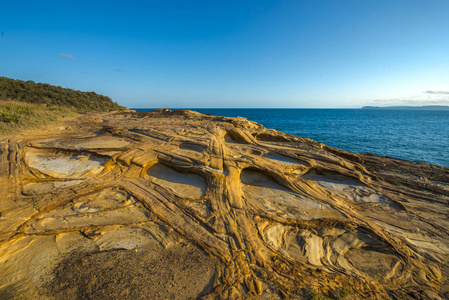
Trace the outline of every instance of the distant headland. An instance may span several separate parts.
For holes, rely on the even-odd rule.
[[[430,105],[426,106],[387,106],[383,107],[375,106],[365,106],[361,108],[363,109],[380,109],[399,110],[449,110],[449,106],[441,105]]]

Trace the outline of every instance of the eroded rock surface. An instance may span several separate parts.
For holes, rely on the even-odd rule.
[[[309,140],[271,130],[244,119],[208,116],[188,111],[159,110],[151,113],[87,114],[58,128],[35,134],[11,137],[0,142],[0,299],[184,299],[200,297],[207,299],[228,298],[293,299],[448,299],[449,293],[449,169],[441,167],[377,156],[347,153]]]

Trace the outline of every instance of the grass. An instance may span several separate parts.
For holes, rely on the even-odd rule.
[[[126,111],[127,108],[119,105],[106,96],[100,95],[93,92],[84,92],[43,83],[36,83],[32,81],[26,81],[16,80],[0,76],[0,136],[18,133],[24,129],[28,129],[40,127],[56,120],[81,112],[85,112],[94,111],[98,112],[121,111]]]
[[[49,123],[75,114],[75,110],[72,108],[55,106],[51,106],[6,100],[0,100],[0,135],[15,133],[25,129],[34,128],[49,124]]]

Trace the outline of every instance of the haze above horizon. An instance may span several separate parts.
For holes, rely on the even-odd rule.
[[[449,41],[447,34],[449,27],[449,1],[443,0],[352,1],[346,0],[301,1],[297,0],[275,1],[252,0],[246,1],[170,1],[42,1],[26,1],[3,2],[0,12],[0,76],[48,83],[85,91],[93,91],[109,96],[119,104],[129,107],[212,108],[216,107],[243,108],[273,107],[284,108],[345,108],[366,106],[411,105],[449,105]]]

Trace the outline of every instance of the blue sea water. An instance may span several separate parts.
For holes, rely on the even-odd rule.
[[[203,113],[233,117],[242,117],[262,124],[267,128],[272,128],[287,133],[316,140],[332,147],[358,153],[369,153],[415,161],[421,161],[433,164],[449,167],[449,157],[448,153],[449,141],[449,110],[380,110],[358,109],[191,109]],[[151,111],[151,109],[138,109],[138,111]]]

